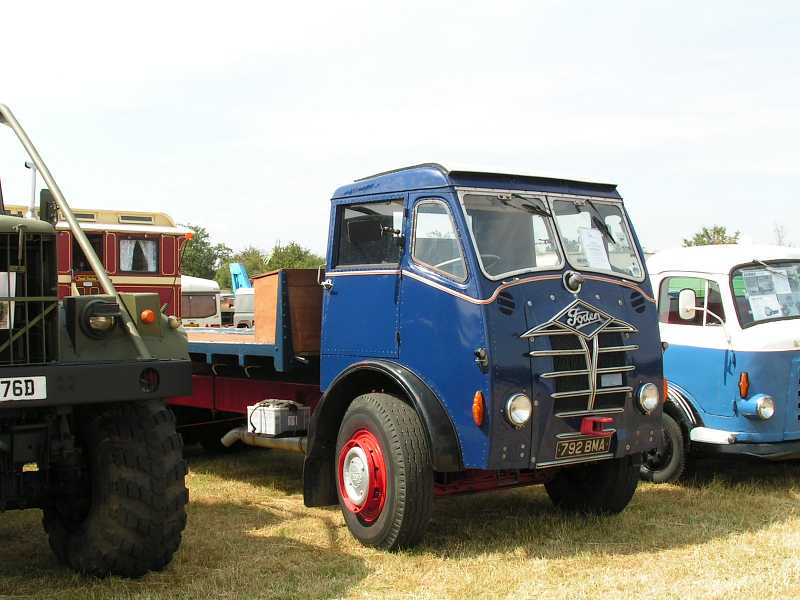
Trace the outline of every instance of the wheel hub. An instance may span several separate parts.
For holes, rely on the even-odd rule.
[[[387,484],[386,466],[380,444],[376,436],[366,429],[358,429],[340,449],[338,463],[337,476],[340,494],[344,507],[359,518],[362,523],[369,524],[375,521],[380,515],[385,504]]]
[[[363,505],[366,498],[369,485],[368,460],[366,454],[362,448],[358,446],[354,446],[347,453],[344,460],[343,477],[345,490],[350,501],[359,506]]]

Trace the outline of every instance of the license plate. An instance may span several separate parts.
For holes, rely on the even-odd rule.
[[[46,376],[36,376],[33,377],[0,378],[0,402],[4,401],[19,400],[39,400],[47,398],[46,387]]]
[[[556,458],[558,459],[604,453],[609,452],[611,445],[611,435],[602,437],[592,437],[578,438],[570,440],[558,441],[556,447]]]

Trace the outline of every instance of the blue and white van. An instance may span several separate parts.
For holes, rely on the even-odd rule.
[[[664,445],[644,456],[642,478],[657,482],[674,481],[682,474],[689,451],[748,455],[775,460],[800,458],[800,250],[778,246],[720,245],[672,249],[655,254],[648,262],[653,290],[657,294],[661,337],[664,348],[664,374],[669,384],[664,412]]]

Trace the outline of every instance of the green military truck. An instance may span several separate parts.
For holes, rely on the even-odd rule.
[[[9,109],[0,104],[0,124],[11,127],[46,184],[36,219],[6,215],[0,183],[0,511],[41,507],[50,545],[58,560],[79,572],[101,576],[112,574],[135,577],[167,566],[179,545],[186,520],[185,505],[188,499],[181,438],[176,434],[173,415],[162,402],[165,397],[191,394],[191,372],[186,339],[177,318],[163,314],[157,293],[118,293],[34,146]],[[66,221],[102,287],[103,295],[75,294],[58,301],[55,223],[58,218]]]

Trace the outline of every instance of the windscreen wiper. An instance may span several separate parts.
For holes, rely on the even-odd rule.
[[[591,217],[591,221],[604,236],[616,246],[617,242],[611,233],[611,231],[602,219],[602,215],[590,199],[585,201],[594,213]]]
[[[546,218],[552,218],[552,214],[550,212],[543,208],[534,204],[530,204],[530,199],[515,193],[513,193],[509,196],[524,201],[525,203],[515,207],[526,211],[527,212]],[[510,205],[509,200],[498,196],[501,202],[505,205]]]
[[[780,275],[788,280],[790,278],[786,272],[778,270],[764,262],[758,259],[753,259],[753,262],[758,263],[770,272],[776,274]]]

